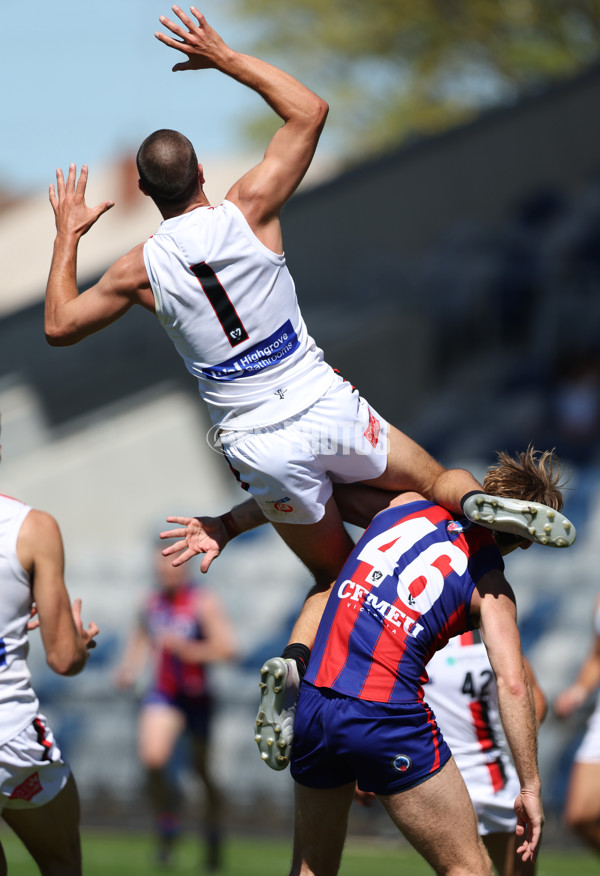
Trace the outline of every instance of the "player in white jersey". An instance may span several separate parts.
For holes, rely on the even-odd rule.
[[[45,876],[78,876],[82,873],[79,831],[79,799],[74,779],[39,708],[37,696],[31,686],[27,664],[28,628],[39,624],[48,664],[59,675],[74,675],[84,668],[98,628],[92,622],[86,631],[81,622],[81,600],[76,599],[71,607],[63,576],[64,561],[62,539],[54,517],[0,494],[0,815],[22,841]],[[7,873],[6,857],[0,845],[0,876]],[[37,620],[29,624],[34,603],[37,610]]]
[[[567,825],[596,852],[600,852],[600,695],[598,695],[593,713],[588,720],[585,734],[576,752],[570,776],[564,818]],[[597,691],[600,684],[600,596],[596,601],[593,619],[594,629],[592,646],[579,671],[576,680],[557,697],[554,704],[554,709],[558,717],[565,718],[583,705],[590,695]]]
[[[477,481],[466,470],[446,470],[408,437],[388,424],[323,361],[322,353],[307,334],[284,258],[280,214],[310,165],[328,110],[327,103],[291,76],[261,60],[231,50],[194,6],[191,18],[175,5],[173,9],[181,24],[162,16],[159,21],[172,34],[156,33],[158,40],[188,57],[173,70],[215,68],[257,92],[283,120],[260,162],[231,186],[222,205],[212,207],[203,191],[204,173],[191,143],[181,133],[160,129],[144,140],[137,155],[141,190],[155,201],[164,221],[155,235],[115,262],[95,285],[79,294],[76,275],[78,241],[113,203],[108,201],[89,208],[84,201],[88,170],[84,164],[78,179],[72,164],[66,182],[60,169],[50,194],[57,230],[46,295],[45,337],[54,345],[71,345],[119,318],[135,303],[155,313],[178,349],[208,405],[224,452],[239,481],[250,490],[267,518],[312,572],[318,584],[295,627],[293,638],[310,646],[327,592],[352,547],[332,494],[332,481],[368,481],[374,486],[396,490],[413,489],[458,514],[463,508],[475,520],[559,547],[570,545],[576,534],[570,522],[541,506],[510,501],[487,502]]]
[[[479,832],[499,874],[503,876],[522,876],[535,873],[535,861],[524,862],[516,853],[516,817],[514,801],[519,792],[519,781],[500,719],[496,681],[479,629],[451,639],[445,647],[435,653],[427,665],[429,681],[424,687],[425,700],[432,709],[469,792],[478,820]],[[526,660],[525,665],[534,696],[538,726],[544,718],[546,710],[545,696],[537,684],[530,666]]]

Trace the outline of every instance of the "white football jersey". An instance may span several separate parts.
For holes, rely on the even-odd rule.
[[[239,208],[231,202],[225,201],[217,207],[201,207],[162,222],[157,232],[144,246],[144,260],[154,297],[157,316],[192,375],[196,377],[201,395],[207,403],[213,423],[231,429],[246,429],[279,423],[307,408],[327,391],[333,379],[333,371],[308,333],[299,309],[293,281],[286,265],[285,256],[272,252],[258,240]]]
[[[460,770],[477,765],[487,765],[491,786],[503,784],[502,773],[514,769],[499,714],[496,680],[479,632],[474,631],[450,639],[447,645],[435,653],[427,665],[429,681],[424,687],[425,700],[432,708],[443,735],[450,748]]]
[[[513,832],[516,821],[514,802],[521,788],[499,716],[496,680],[479,632],[474,631],[450,639],[447,645],[435,654],[426,666],[431,681],[424,686],[425,698],[433,710],[442,733],[451,750],[469,792],[477,816],[479,834]]]
[[[27,627],[32,603],[32,594],[30,577],[19,562],[16,548],[18,535],[22,524],[31,508],[15,499],[0,495],[0,745],[15,737],[22,729],[34,720],[38,712],[38,701],[30,683],[30,673],[26,662],[29,648]]]

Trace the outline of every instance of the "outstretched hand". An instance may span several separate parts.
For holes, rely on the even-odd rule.
[[[197,24],[177,6],[173,6],[172,10],[186,28],[187,32],[178,24],[165,16],[160,16],[160,23],[180,39],[174,38],[161,32],[155,32],[156,38],[166,45],[188,55],[188,61],[178,63],[173,66],[172,71],[193,70],[220,67],[225,57],[228,48],[222,38],[207,23],[204,17],[195,7],[191,6],[191,12],[197,20]]]
[[[66,182],[61,168],[56,171],[57,185],[51,184],[49,188],[49,197],[55,216],[57,233],[71,233],[80,238],[88,231],[101,215],[114,206],[114,201],[105,201],[94,207],[88,207],[85,202],[85,194],[88,176],[88,170],[87,165],[83,165],[78,180],[76,181],[76,165],[71,162]]]
[[[212,562],[222,551],[230,539],[229,535],[221,518],[207,517],[185,517],[171,516],[166,518],[167,522],[179,524],[180,528],[160,532],[160,539],[173,538],[179,538],[178,542],[169,546],[162,551],[163,556],[167,557],[180,553],[173,561],[173,566],[181,565],[199,554],[204,554],[200,568],[203,573],[207,572]]]

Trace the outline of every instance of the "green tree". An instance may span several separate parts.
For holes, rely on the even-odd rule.
[[[294,0],[230,0],[235,11],[250,21],[260,34],[253,48],[302,78],[333,105],[327,128],[337,134],[337,146],[348,155],[378,151],[414,135],[434,133],[470,118],[483,108],[506,103],[558,79],[572,75],[597,60],[600,54],[600,0]]]

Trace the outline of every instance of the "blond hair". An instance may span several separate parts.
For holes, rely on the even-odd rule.
[[[507,498],[517,498],[542,503],[558,511],[562,509],[564,500],[561,489],[562,466],[554,450],[538,451],[530,444],[526,451],[520,452],[512,456],[503,450],[497,453],[497,464],[490,467],[483,480],[483,486],[486,493]]]

